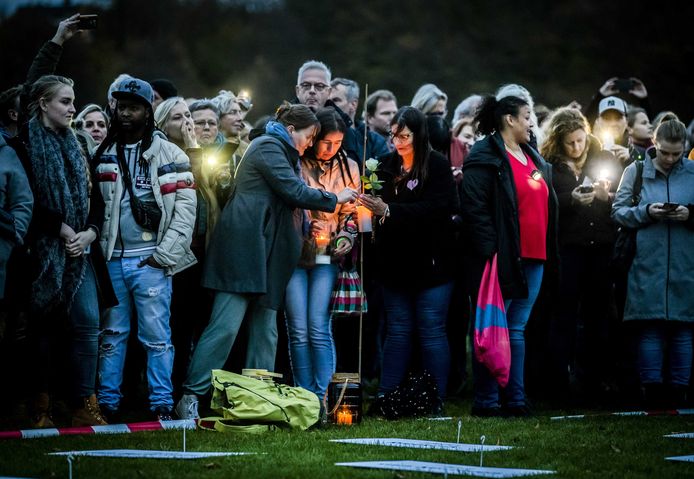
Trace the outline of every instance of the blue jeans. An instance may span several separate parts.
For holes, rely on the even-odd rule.
[[[694,330],[691,323],[675,321],[647,321],[642,327],[639,339],[639,350],[638,361],[641,384],[664,383],[663,367],[665,352],[668,349],[668,357],[669,369],[668,376],[670,384],[686,387],[689,383],[693,356],[693,335]]]
[[[89,260],[87,258],[85,275],[81,284],[75,295],[70,312],[70,324],[72,344],[71,353],[71,366],[73,373],[73,395],[75,399],[91,396],[95,391],[97,370],[99,327],[100,315],[95,274]]]
[[[454,282],[450,282],[423,290],[404,290],[384,286],[383,290],[386,330],[379,395],[395,390],[406,377],[411,357],[413,340],[416,332],[419,341],[423,368],[434,376],[441,398],[445,397],[450,364],[450,354],[445,327],[448,309]]]
[[[506,405],[510,407],[517,407],[524,406],[526,402],[524,386],[525,328],[541,286],[544,268],[544,264],[537,262],[524,262],[523,267],[528,287],[528,298],[508,300],[504,302],[506,311],[511,352],[511,364],[509,380],[505,389]],[[474,397],[474,407],[483,408],[500,407],[499,392],[499,387],[495,378],[490,375],[488,369],[477,361],[473,353]],[[477,298],[472,298],[475,305]]]
[[[133,309],[137,315],[138,337],[146,352],[150,407],[152,411],[161,408],[169,409],[173,407],[171,374],[173,366],[174,353],[169,322],[171,297],[171,277],[167,277],[163,269],[154,268],[147,265],[138,268],[138,263],[147,257],[114,258],[108,262],[108,269],[119,304],[105,312],[103,320],[99,353],[99,382],[98,399],[101,406],[113,410],[117,410],[122,396],[120,390],[123,378],[123,371]]]
[[[249,332],[247,354],[245,364],[246,368],[274,370],[277,341],[276,311],[261,306],[256,296],[216,291],[209,323],[202,334],[194,350],[183,387],[184,394],[206,395],[211,386],[211,370],[223,368],[245,316],[249,314]]]
[[[310,269],[296,268],[289,282],[286,291],[286,319],[292,371],[296,385],[313,392],[322,399],[335,370],[335,350],[331,328],[331,316],[328,310],[332,291],[336,281],[338,269],[336,264],[319,264]]]

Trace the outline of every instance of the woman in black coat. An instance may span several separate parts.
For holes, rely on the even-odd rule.
[[[602,381],[607,381],[610,370],[608,358],[610,349],[608,339],[615,328],[609,324],[609,308],[612,289],[612,278],[609,267],[615,239],[616,227],[610,216],[614,191],[622,172],[621,164],[611,152],[603,150],[598,140],[590,134],[588,122],[578,109],[566,107],[558,110],[552,115],[547,127],[547,135],[542,147],[542,154],[553,166],[553,185],[558,198],[559,210],[559,251],[561,259],[561,271],[558,296],[555,303],[556,313],[551,322],[552,375],[559,383],[551,391],[559,400],[568,394],[569,368],[575,372],[589,394],[595,392]]]
[[[447,313],[453,286],[453,232],[450,221],[456,203],[455,188],[448,160],[430,147],[425,115],[413,107],[402,107],[391,121],[391,136],[396,151],[382,158],[382,164],[377,173],[384,182],[381,196],[361,195],[359,201],[380,218],[376,228],[376,275],[382,284],[386,319],[386,331],[379,396],[392,391],[404,380],[408,369],[414,337],[418,335],[423,367],[435,377],[440,397],[445,397],[450,358],[445,328]]]
[[[475,305],[485,263],[498,254],[498,278],[506,309],[511,351],[511,366],[509,380],[505,390],[505,411],[501,410],[499,386],[484,365],[473,358],[474,392],[473,415],[485,416],[506,415],[524,416],[529,414],[524,390],[525,328],[541,285],[546,261],[552,259],[555,254],[555,237],[556,197],[551,185],[551,168],[529,144],[533,125],[530,108],[525,100],[511,96],[497,100],[491,96],[485,99],[476,118],[479,132],[487,136],[475,144],[464,164],[461,198],[461,209],[465,231],[463,248],[471,296]]]

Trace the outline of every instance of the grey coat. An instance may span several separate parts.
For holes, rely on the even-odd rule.
[[[0,299],[4,297],[7,262],[14,247],[22,244],[23,238],[26,233],[31,219],[33,203],[33,197],[25,171],[14,149],[7,145],[4,137],[0,134]]]
[[[613,204],[612,217],[621,225],[637,229],[637,252],[628,276],[628,289],[624,320],[659,320],[694,321],[694,231],[694,161],[683,159],[675,164],[667,177],[656,170],[651,158],[645,158],[644,163],[641,199],[637,206],[631,206],[632,191],[636,173],[636,164],[629,165],[624,172]],[[657,202],[670,202],[688,206],[689,218],[686,222],[672,221],[653,221],[647,212],[648,205]]]
[[[203,286],[216,290],[232,293],[260,294],[260,304],[271,309],[277,309],[281,306],[286,286],[299,259],[302,241],[303,212],[297,208],[330,212],[335,210],[337,199],[335,194],[308,187],[300,177],[298,152],[277,137],[265,135],[254,140],[244,155],[236,172],[235,189],[223,212],[210,241],[203,277]]]

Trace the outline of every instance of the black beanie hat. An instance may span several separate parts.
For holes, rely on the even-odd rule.
[[[170,80],[166,79],[157,79],[149,82],[153,89],[165,100],[172,97],[178,96],[178,92],[176,87]]]

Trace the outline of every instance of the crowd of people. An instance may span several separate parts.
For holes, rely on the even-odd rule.
[[[0,93],[0,296],[3,357],[29,361],[30,381],[13,378],[30,389],[27,415],[34,427],[53,427],[51,408],[56,390],[55,357],[69,351],[68,398],[73,426],[115,423],[121,419],[127,356],[143,349],[150,414],[160,420],[197,417],[210,393],[210,371],[224,367],[244,326],[245,368],[275,370],[278,347],[288,348],[292,382],[324,398],[339,361],[329,304],[340,270],[362,260],[369,309],[365,316],[364,380],[377,379],[376,402],[399,388],[410,371],[427,371],[434,379],[439,401],[465,390],[468,356],[472,362],[473,416],[529,416],[533,411],[526,390],[526,356],[541,356],[540,389],[561,406],[570,406],[577,397],[600,400],[606,392],[621,388],[648,408],[681,407],[687,401],[693,358],[694,268],[694,121],[687,128],[672,111],[653,116],[646,87],[639,79],[608,79],[585,109],[574,101],[553,110],[535,103],[527,88],[509,83],[490,95],[469,95],[457,106],[449,124],[448,95],[433,84],[421,85],[406,107],[387,89],[376,90],[365,99],[363,119],[359,113],[360,85],[348,78],[334,78],[327,64],[312,59],[299,67],[294,97],[252,125],[245,118],[253,106],[249,97],[222,90],[213,98],[182,97],[173,82],[119,75],[107,89],[106,105],[88,104],[77,112],[79,85],[56,73],[64,43],[79,32],[79,13],[61,22],[54,37],[36,54],[25,83]],[[483,270],[493,256],[498,260],[498,282],[503,296],[511,350],[510,377],[504,388],[467,347]],[[617,268],[615,244],[629,234],[637,247],[626,267]],[[358,205],[370,212],[372,232],[358,232]],[[278,340],[278,315],[287,332],[287,345]],[[637,374],[638,389],[630,390],[624,375]]]

